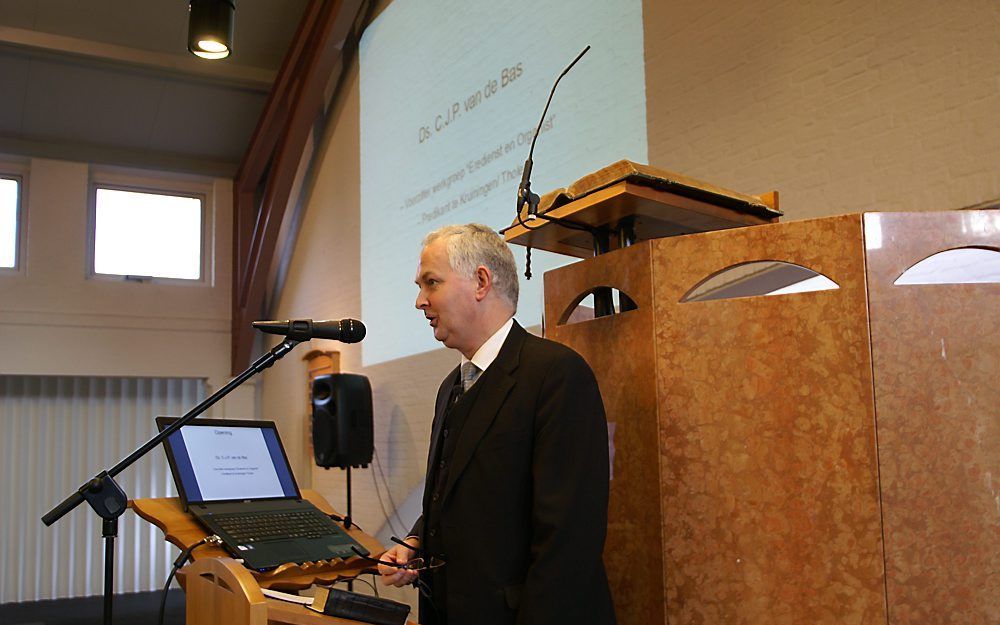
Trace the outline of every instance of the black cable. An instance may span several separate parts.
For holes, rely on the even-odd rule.
[[[387,524],[389,525],[390,529],[393,533],[398,533],[398,532],[392,521],[389,513],[382,498],[375,471],[371,471],[374,489]]]
[[[373,485],[387,524],[389,525],[391,532],[397,534],[402,533],[395,526],[383,500],[376,475],[375,471],[371,471],[373,481]],[[373,448],[373,462],[380,470],[381,464],[377,454],[377,448]],[[388,494],[391,501],[391,494],[387,493]],[[399,523],[402,523],[401,518]]]
[[[532,217],[550,222],[564,227],[568,229],[586,232],[595,237],[601,231],[601,227],[594,227],[583,224],[579,224],[558,218],[546,217],[543,212]],[[548,224],[543,224],[533,227],[529,226],[521,217],[521,212],[517,211],[516,218],[518,225],[529,231],[537,230]],[[524,275],[529,281],[532,277],[531,268],[531,245],[528,245],[526,255],[526,267]],[[498,231],[502,236],[509,228],[505,228]],[[532,221],[531,216],[528,221]]]
[[[372,589],[376,598],[379,598],[377,587],[373,583],[377,574],[377,571],[370,571],[367,569],[355,576],[338,578],[329,583],[328,586],[334,586],[339,583],[350,583],[356,581],[364,583]],[[361,575],[369,573],[372,575],[372,582],[362,578]],[[325,584],[316,584],[322,586]]]
[[[381,477],[386,490],[386,495],[389,500],[393,513],[405,531],[405,524],[399,515],[398,508],[393,499],[391,493],[391,488],[384,474],[381,461],[378,455],[377,449],[373,448],[373,452],[379,473]],[[391,529],[395,531],[395,527]]]
[[[376,597],[378,596],[377,589],[372,583],[365,579],[359,576],[354,577],[343,581],[357,581],[362,582],[369,586],[374,592]],[[374,574],[373,577],[374,580]]]
[[[165,613],[165,606],[170,585],[178,568],[179,567],[172,567],[163,590],[159,609],[158,624],[163,625]]]
[[[355,522],[353,518],[346,516],[342,517],[336,514],[331,513],[327,515],[335,521],[340,523],[344,525],[345,529],[349,530],[351,527],[355,527],[364,532],[363,528]]]
[[[165,613],[165,607],[170,585],[176,573],[186,562],[190,557],[191,553],[198,547],[210,542],[217,543],[221,543],[217,536],[207,536],[202,540],[183,550],[179,556],[174,562],[171,570],[169,574],[161,596],[158,619],[158,624],[163,625]]]
[[[552,222],[562,226],[568,229],[586,232],[593,234],[601,229],[600,227],[591,226],[584,224],[580,224],[559,218],[546,216],[545,213],[536,213],[534,218]],[[521,216],[520,210],[516,216],[518,224],[529,231],[537,230],[545,226],[545,223],[534,227],[528,226]],[[534,220],[529,217],[529,221]]]

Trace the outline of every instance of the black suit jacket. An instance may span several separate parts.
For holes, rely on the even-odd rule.
[[[615,618],[602,559],[606,532],[609,472],[607,425],[601,396],[592,371],[579,354],[560,344],[530,335],[515,322],[497,357],[476,383],[480,388],[459,435],[441,496],[440,517],[434,528],[424,527],[423,515],[412,531],[427,545],[426,531],[437,530],[447,561],[441,572],[446,576],[447,597],[445,603],[448,625],[553,625],[563,623],[614,624]],[[446,377],[438,392],[429,458],[434,459],[440,436],[444,411],[459,374],[457,368]],[[425,601],[421,605],[421,623],[438,622]],[[435,480],[429,465],[425,503]]]

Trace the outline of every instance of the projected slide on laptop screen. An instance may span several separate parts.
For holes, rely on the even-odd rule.
[[[163,441],[172,473],[185,509],[199,520],[207,529],[221,538],[229,551],[249,568],[264,571],[288,562],[301,563],[354,556],[353,546],[366,556],[369,552],[346,533],[339,525],[311,503],[302,499],[274,422],[261,421],[197,419],[171,435]],[[171,417],[157,417],[156,422],[161,431],[177,420]]]

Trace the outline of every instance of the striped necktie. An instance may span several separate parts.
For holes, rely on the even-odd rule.
[[[468,391],[478,378],[482,371],[471,361],[467,361],[461,364],[461,375],[463,391]]]

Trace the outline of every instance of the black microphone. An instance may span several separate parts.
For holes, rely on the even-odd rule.
[[[532,158],[534,147],[556,88],[560,81],[592,46],[588,45],[563,71],[557,78],[554,84],[533,137],[528,157],[525,163],[517,193],[516,216],[520,222],[520,213],[524,203],[528,204],[527,217],[529,221],[535,220],[540,197],[530,191],[530,177],[533,164]]]
[[[354,319],[332,320],[323,320],[299,319],[301,320],[269,321],[255,321],[251,323],[253,327],[266,333],[284,335],[291,340],[300,341],[305,341],[315,338],[336,340],[346,343],[358,343],[366,336],[366,329],[362,322]]]

